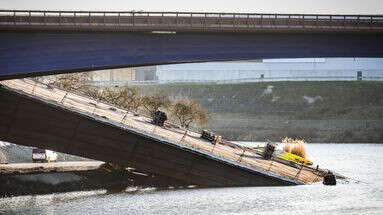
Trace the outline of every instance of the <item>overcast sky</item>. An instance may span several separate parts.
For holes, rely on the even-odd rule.
[[[184,1],[178,0],[0,0],[0,9],[14,9],[59,10],[124,10],[128,11],[132,10],[169,11],[186,11],[221,12],[236,12],[281,13],[316,13],[347,14],[383,14],[383,0],[238,0],[232,1],[224,0],[190,0]]]

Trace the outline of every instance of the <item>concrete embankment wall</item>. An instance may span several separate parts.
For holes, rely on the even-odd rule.
[[[199,84],[170,84],[137,86],[145,94],[162,91],[168,94],[174,99],[186,97],[199,100],[202,104],[211,114],[211,122],[207,127],[231,140],[262,141],[269,139],[273,141],[280,141],[284,136],[300,137],[312,142],[360,142],[383,143],[383,82],[373,81],[323,81],[321,82],[276,82],[260,83],[220,84],[207,83]]]

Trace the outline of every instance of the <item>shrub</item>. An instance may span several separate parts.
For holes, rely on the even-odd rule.
[[[306,153],[305,146],[306,142],[305,141],[300,139],[296,139],[285,137],[282,141],[283,145],[283,149],[286,153],[287,152],[297,155],[301,157],[306,158]]]

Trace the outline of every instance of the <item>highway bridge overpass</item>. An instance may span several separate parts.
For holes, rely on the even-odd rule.
[[[110,68],[130,67],[147,65],[215,61],[239,60],[263,58],[335,57],[383,57],[383,16],[371,15],[327,15],[305,14],[261,14],[239,13],[197,13],[175,12],[133,12],[121,11],[111,12],[89,11],[25,11],[1,10],[0,15],[0,80],[14,78]]]

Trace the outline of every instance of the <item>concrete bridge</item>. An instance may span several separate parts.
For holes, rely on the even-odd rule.
[[[23,11],[1,10],[0,15],[0,79],[4,79],[100,69],[191,62],[220,61],[265,58],[328,57],[383,57],[383,16],[367,15],[327,15],[305,14],[261,14],[239,13],[196,13],[174,12],[129,12],[123,11],[111,12],[89,11]]]
[[[0,80],[15,78],[101,69],[191,62],[238,60],[262,58],[312,57],[383,57],[383,29],[381,16],[266,14],[187,13],[125,12],[58,11],[0,11]],[[175,179],[190,184],[205,186],[261,186],[305,184],[320,181],[322,177],[319,172],[306,167],[297,168],[277,162],[262,159],[252,150],[225,144],[212,145],[200,139],[198,133],[191,132],[183,139],[184,131],[174,126],[162,128],[150,124],[147,117],[134,115],[106,104],[36,83],[20,80],[3,82],[0,91],[0,139],[6,141],[18,144],[45,148],[104,161],[112,162]]]
[[[129,112],[88,98],[67,92],[29,80],[1,81],[0,94],[0,140],[22,145],[46,148],[52,150],[119,164],[123,166],[133,168],[141,172],[146,172],[171,178],[184,184],[204,186],[266,186],[307,184],[322,181],[322,173],[313,169],[302,166],[292,166],[271,160],[264,160],[253,150],[226,142],[214,145],[200,138],[200,134],[190,131],[184,136],[185,131],[174,125],[169,124],[165,127],[159,127],[150,123],[150,119],[144,116],[136,116]]]

